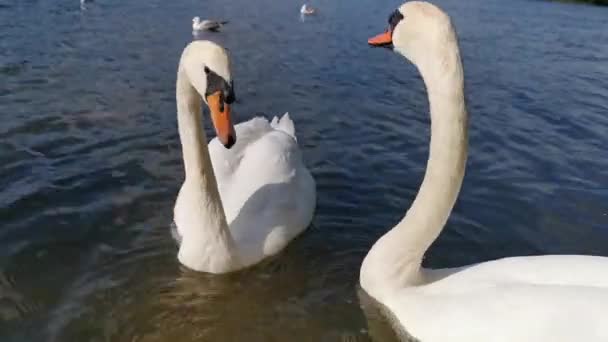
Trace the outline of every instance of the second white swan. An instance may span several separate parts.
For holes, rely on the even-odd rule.
[[[191,269],[212,273],[226,273],[252,265],[280,251],[310,224],[316,204],[315,182],[302,160],[295,135],[295,127],[288,114],[271,122],[263,118],[256,118],[232,127],[230,107],[235,98],[227,52],[217,44],[207,41],[194,41],[184,48],[177,73],[176,93],[178,126],[185,168],[185,180],[179,192],[174,209],[174,221],[180,246],[178,256],[180,262]],[[202,125],[201,98],[209,108],[217,136],[208,144]]]
[[[423,182],[413,203],[402,220],[375,243],[365,258],[360,271],[360,284],[366,292],[386,307],[401,328],[419,341],[514,342],[535,342],[608,341],[608,258],[599,256],[557,255],[506,258],[453,269],[422,269],[421,264],[423,255],[442,230],[457,198],[464,174],[467,154],[467,136],[468,118],[464,98],[463,81],[464,77],[457,39],[450,18],[435,6],[425,2],[411,1],[404,4],[389,17],[389,30],[369,40],[370,45],[391,47],[416,65],[426,85],[431,113],[431,137],[429,157]]]

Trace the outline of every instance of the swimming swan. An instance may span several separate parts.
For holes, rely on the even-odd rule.
[[[608,258],[577,255],[555,255],[507,258],[451,269],[422,269],[421,264],[424,253],[441,231],[453,207],[461,186],[466,164],[468,118],[464,100],[463,71],[457,39],[449,17],[435,6],[425,2],[411,1],[404,4],[389,17],[389,30],[369,40],[370,45],[391,47],[416,65],[426,85],[431,112],[431,136],[429,157],[423,182],[413,203],[402,220],[375,243],[363,261],[360,272],[360,283],[364,291],[385,307],[396,321],[399,329],[424,342],[443,341],[492,342],[587,341],[608,341]]]
[[[193,41],[185,48],[182,54],[177,74],[176,94],[178,127],[185,168],[185,180],[178,194],[174,209],[175,234],[180,242],[178,258],[182,264],[193,270],[212,273],[226,273],[247,267],[281,251],[291,240],[307,228],[312,218],[316,202],[315,182],[303,162],[296,139],[294,125],[288,114],[270,123],[264,118],[258,117],[233,127],[231,120],[231,105],[235,99],[227,52],[217,44],[207,41]],[[207,137],[202,127],[201,98],[209,108],[217,135],[207,146]]]

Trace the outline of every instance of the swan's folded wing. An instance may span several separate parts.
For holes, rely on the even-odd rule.
[[[456,269],[432,270],[425,270],[429,276],[438,280],[427,286],[428,291],[450,292],[467,291],[471,290],[471,284],[485,283],[489,281],[500,283],[511,283],[561,286],[589,286],[605,288],[608,292],[608,276],[605,271],[608,267],[608,258],[582,255],[544,255],[542,256],[512,257],[489,261]]]
[[[441,341],[445,340],[456,341],[498,341],[502,342],[519,341],[546,341],[559,342],[582,341],[605,341],[608,337],[605,321],[605,309],[608,305],[608,290],[596,287],[546,285],[511,283],[497,284],[479,283],[472,285],[470,291],[459,293],[428,293],[425,287],[406,289],[385,301],[387,306],[407,332],[421,341]]]
[[[235,172],[239,165],[248,147],[266,134],[273,130],[267,119],[260,117],[256,117],[248,121],[235,125],[236,139],[235,145],[228,149],[223,146],[215,136],[211,141],[208,146],[213,168],[219,185]]]

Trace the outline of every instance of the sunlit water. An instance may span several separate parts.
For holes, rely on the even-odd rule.
[[[395,54],[366,46],[366,38],[385,27],[388,14],[400,4],[394,0],[313,0],[320,14],[301,21],[298,1],[193,0],[177,2],[154,0],[98,0],[81,8],[77,0],[10,0],[0,2],[0,323],[0,341],[347,341],[392,340],[382,316],[371,314],[358,294],[358,268],[372,242],[398,221],[415,196],[425,167],[429,127],[424,87],[414,67]],[[608,9],[538,1],[446,0],[438,2],[450,13],[459,33],[465,69],[470,122],[470,156],[463,190],[444,233],[427,254],[425,265],[432,267],[456,266],[505,256],[550,253],[608,254]],[[195,15],[230,20],[222,33],[199,37],[215,39],[231,51],[238,102],[234,109],[239,122],[259,113],[270,115],[291,112],[305,159],[318,184],[318,208],[311,228],[275,258],[253,268],[228,276],[211,276],[187,271],[176,262],[177,247],[169,232],[173,205],[183,174],[174,103],[175,72],[181,49],[192,39],[190,19]]]

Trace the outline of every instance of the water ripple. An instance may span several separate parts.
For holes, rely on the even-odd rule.
[[[379,314],[368,314],[368,305],[357,291],[359,264],[374,241],[399,221],[414,198],[423,175],[428,152],[429,121],[425,87],[416,70],[397,55],[365,45],[368,36],[381,28],[394,3],[365,0],[356,4],[337,1],[319,4],[321,16],[300,21],[297,2],[243,1],[197,3],[156,1],[94,1],[81,11],[77,2],[63,1],[23,1],[0,5],[0,126],[0,336],[3,341],[164,341],[168,340],[327,341],[369,341],[375,337],[387,342],[395,338]],[[423,260],[426,266],[456,266],[505,256],[550,253],[608,254],[608,170],[605,154],[608,101],[608,30],[605,9],[541,1],[509,3],[496,0],[461,2],[439,0],[457,25],[465,68],[470,127],[470,157],[461,195],[445,230]],[[234,116],[241,122],[260,112],[268,116],[291,112],[306,163],[317,181],[318,203],[312,227],[280,255],[239,274],[218,277],[190,272],[176,262],[177,248],[169,233],[173,204],[183,176],[181,153],[176,127],[174,92],[176,64],[183,47],[193,38],[188,23],[194,14],[231,20],[223,32],[196,38],[216,40],[228,48],[233,59],[237,96]]]

